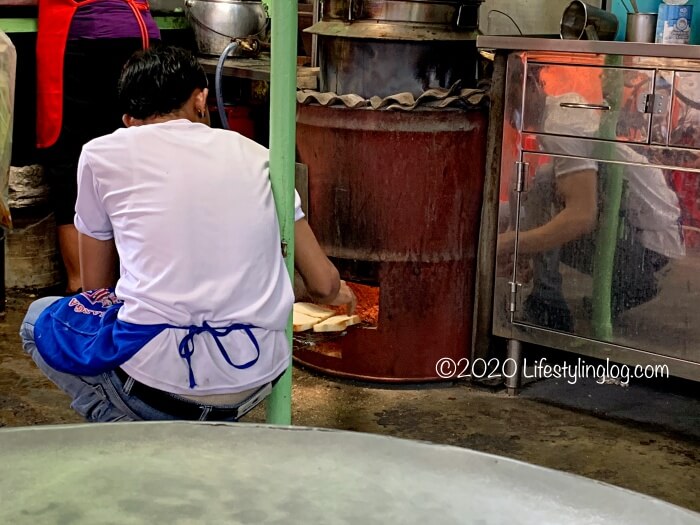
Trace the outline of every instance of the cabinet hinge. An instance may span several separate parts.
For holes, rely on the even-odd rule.
[[[516,161],[516,178],[515,191],[519,193],[525,191],[525,187],[528,173],[529,173],[529,163],[526,162]]]
[[[639,104],[639,110],[644,113],[651,114],[661,114],[666,112],[665,102],[667,97],[664,95],[657,94],[651,93],[653,94],[646,94],[641,97]]]
[[[522,284],[517,282],[512,282],[512,281],[508,283],[510,287],[509,299],[508,310],[509,313],[515,313],[517,309],[518,298],[518,294]]]

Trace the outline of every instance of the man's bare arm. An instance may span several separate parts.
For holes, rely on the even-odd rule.
[[[528,254],[544,252],[561,246],[590,232],[595,228],[597,217],[597,172],[593,170],[585,170],[559,177],[556,182],[558,193],[564,201],[564,208],[549,222],[539,227],[520,233],[518,251],[522,254]],[[508,255],[513,249],[514,232],[510,231],[499,235],[499,255]]]
[[[315,302],[340,306],[346,304],[348,313],[352,313],[355,307],[356,299],[352,291],[339,277],[338,271],[328,258],[318,243],[306,219],[302,219],[295,222],[295,266],[303,280],[307,291]]]
[[[79,235],[79,251],[81,274],[82,290],[88,290],[102,288],[114,287],[117,279],[117,268],[118,256],[115,244],[113,239],[105,241],[95,239],[81,233]]]

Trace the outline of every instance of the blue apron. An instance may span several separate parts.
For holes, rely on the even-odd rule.
[[[53,303],[42,312],[36,322],[34,330],[35,341],[38,351],[47,364],[58,371],[74,375],[94,376],[111,371],[127,361],[150,341],[166,329],[184,329],[188,331],[178,345],[179,354],[187,362],[189,373],[189,387],[194,388],[196,383],[191,364],[191,358],[194,352],[194,337],[205,332],[212,336],[226,362],[235,369],[248,369],[258,361],[260,353],[259,343],[252,332],[253,325],[238,323],[219,328],[213,327],[206,322],[202,325],[178,326],[168,324],[140,325],[119,320],[116,315],[123,304],[114,294],[114,288],[93,290],[59,300]],[[244,331],[256,349],[256,356],[248,362],[237,364],[231,360],[219,338],[225,336],[234,331]]]

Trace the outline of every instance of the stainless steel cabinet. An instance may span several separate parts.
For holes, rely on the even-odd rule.
[[[597,67],[593,66],[560,65],[541,63],[530,63],[527,68],[528,72],[525,86],[524,117],[523,128],[536,133],[546,133],[629,142],[647,143],[649,139],[649,132],[651,121],[651,113],[645,112],[645,104],[652,92],[654,80],[654,71],[639,69]],[[546,97],[547,81],[541,80],[544,76],[550,83],[556,79],[556,90],[562,94],[556,103],[564,111],[574,124],[592,118],[597,118],[602,113],[619,123],[619,130],[597,126],[581,127],[577,130],[558,125],[555,130],[551,125],[563,123],[542,118],[542,105],[538,102]],[[585,97],[580,94],[580,82],[602,83],[603,78],[615,77],[623,86],[635,86],[634,98],[612,97],[607,92],[591,93]]]
[[[669,144],[673,146],[681,147],[700,148],[700,72],[676,72],[673,76],[673,87],[670,108],[670,127]]]
[[[566,53],[559,51],[512,51],[508,58],[500,188],[499,225],[493,307],[493,334],[515,341],[525,341],[628,364],[665,364],[673,375],[700,380],[700,63],[695,61],[595,53]]]

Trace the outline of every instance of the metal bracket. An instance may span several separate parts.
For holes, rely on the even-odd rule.
[[[319,58],[318,53],[318,35],[314,33],[312,36],[311,65],[311,67],[318,67]],[[313,0],[313,7],[312,20],[314,25],[320,21],[322,16],[323,10],[323,0]]]
[[[651,93],[652,94],[644,94],[640,96],[638,104],[638,110],[643,113],[654,114],[662,114],[666,113],[666,101],[667,97],[663,95]]]
[[[347,17],[347,21],[350,22],[358,20],[362,18],[364,6],[363,5],[363,0],[350,0],[348,7]]]
[[[527,178],[529,171],[529,163],[526,162],[516,161],[515,164],[516,173],[515,190],[518,193],[523,193],[526,189]]]
[[[309,174],[307,165],[299,163],[295,163],[295,188],[300,197],[301,201],[302,210],[304,213],[307,220],[309,220]]]
[[[455,24],[458,29],[476,29],[478,26],[479,8],[480,4],[472,5],[465,5],[463,4],[459,6]]]

